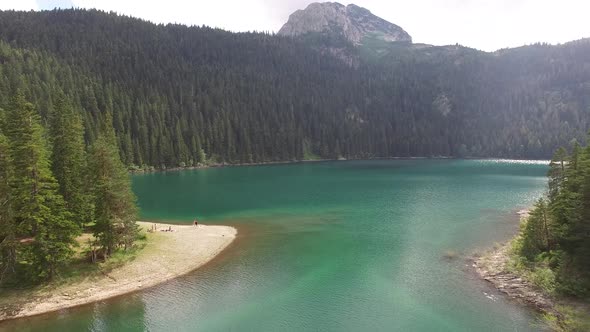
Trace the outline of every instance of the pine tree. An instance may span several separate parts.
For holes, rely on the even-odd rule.
[[[73,253],[72,247],[75,243],[75,237],[80,230],[71,219],[71,215],[66,210],[63,198],[58,192],[58,184],[51,173],[48,149],[45,144],[44,131],[40,123],[39,115],[35,111],[33,105],[27,102],[21,94],[16,94],[8,114],[6,122],[7,133],[10,141],[10,153],[13,165],[13,174],[11,184],[11,198],[13,203],[16,237],[21,239],[23,244],[19,250],[19,260],[26,261],[32,279],[49,279],[53,278],[59,267],[69,259]]]
[[[545,200],[541,198],[536,202],[535,207],[531,212],[527,220],[523,230],[523,241],[521,250],[521,254],[530,260],[534,259],[536,255],[546,250],[550,247],[550,237],[548,231],[548,219],[547,206]]]
[[[81,226],[92,219],[91,202],[86,184],[87,165],[84,138],[84,129],[80,114],[74,110],[63,94],[59,94],[54,106],[54,111],[51,115],[51,126],[50,130],[53,143],[52,168],[54,174],[59,184],[59,191],[66,203],[66,207],[72,214],[75,221]]]
[[[571,244],[573,259],[574,263],[579,269],[588,273],[589,283],[590,285],[590,145],[584,149],[582,160],[582,169],[580,189],[581,201],[579,208],[581,216],[571,225],[568,240]]]
[[[198,156],[197,154],[198,163],[202,164],[206,164],[207,162],[207,156],[205,152],[201,147],[199,150],[198,148]]]
[[[120,158],[113,129],[107,116],[103,132],[92,146],[90,159],[91,181],[94,187],[95,213],[96,226],[95,235],[107,258],[115,251],[117,247],[122,246],[126,249],[132,246],[138,231],[136,220],[137,211],[135,203],[136,199],[131,189],[130,180],[128,173]]]
[[[549,187],[549,199],[553,201],[558,194],[561,187],[563,183],[565,175],[565,165],[567,157],[567,152],[564,147],[560,147],[554,155],[550,163],[550,169],[548,173],[549,181],[548,183]]]
[[[564,149],[559,149],[551,163],[549,174],[549,184],[548,203],[543,199],[539,200],[532,211],[522,230],[518,248],[520,253],[530,264],[533,270],[539,267],[553,269],[560,291],[573,295],[582,296],[590,292],[590,147],[582,148],[575,141],[572,147],[572,153],[569,157]]]
[[[13,216],[10,184],[12,169],[10,162],[9,151],[9,146],[8,139],[0,131],[0,282],[9,274],[15,272],[16,254],[15,226]]]

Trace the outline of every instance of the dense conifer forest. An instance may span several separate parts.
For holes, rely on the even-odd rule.
[[[569,152],[564,148],[558,149],[551,161],[547,195],[537,201],[529,216],[522,225],[521,233],[513,245],[514,252],[517,256],[516,267],[531,273],[531,278],[537,285],[551,293],[562,293],[584,297],[590,296],[590,147],[583,147],[574,142]]]
[[[87,153],[83,136],[84,132],[80,114],[76,113],[63,95],[56,94],[48,128],[42,125],[41,118],[35,106],[26,100],[20,92],[15,92],[0,119],[0,285],[11,284],[23,285],[54,279],[65,265],[70,264],[79,243],[76,238],[84,231],[93,233],[93,238],[83,250],[88,252],[93,262],[99,256],[106,259],[118,249],[126,250],[132,246],[138,236],[135,199],[131,189],[128,171],[121,161],[109,113],[106,113],[97,137]]]
[[[94,263],[134,247],[140,237],[135,196],[131,189],[129,170],[182,168],[202,165],[273,162],[318,159],[362,159],[398,157],[475,157],[547,159],[553,154],[550,165],[548,192],[535,205],[512,245],[511,267],[551,294],[587,298],[590,293],[590,146],[586,137],[590,126],[590,38],[555,46],[538,44],[488,53],[458,45],[444,46],[369,41],[357,47],[336,36],[321,34],[294,38],[265,33],[233,33],[204,26],[160,25],[130,17],[93,10],[70,9],[36,12],[0,11],[0,285],[4,288],[29,286],[55,280],[68,264],[81,260]]]
[[[121,159],[128,166],[180,167],[208,163],[240,163],[329,158],[430,157],[437,156],[474,157],[549,158],[556,147],[568,145],[573,138],[583,143],[590,124],[590,40],[582,40],[557,46],[535,45],[487,53],[460,46],[433,47],[408,44],[391,44],[375,53],[369,48],[360,49],[329,38],[292,38],[263,33],[233,33],[206,27],[188,27],[180,25],[156,25],[142,20],[94,10],[71,9],[39,12],[0,11],[0,108],[7,110],[11,97],[19,91],[37,107],[41,124],[49,126],[52,114],[65,102],[71,105],[68,115],[79,114],[83,129],[83,142],[87,147],[95,143],[110,114]],[[335,45],[342,51],[336,55],[326,49]]]

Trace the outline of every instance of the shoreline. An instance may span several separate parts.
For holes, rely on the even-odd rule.
[[[507,270],[510,257],[509,253],[511,241],[509,241],[496,248],[491,250],[479,257],[473,258],[473,266],[479,278],[492,284],[493,287],[511,299],[517,300],[522,303],[531,307],[540,313],[552,315],[558,318],[562,316],[555,307],[556,305],[552,298],[537,287],[529,282],[522,276]]]
[[[548,314],[556,314],[555,305],[551,299],[533,284],[523,279],[523,277],[511,271],[507,267],[510,261],[510,249],[512,242],[518,236],[517,232],[511,239],[497,247],[487,251],[482,255],[473,258],[473,266],[479,277],[484,280],[490,283],[499,291],[506,295],[510,298],[519,300],[533,307],[538,311]],[[525,218],[529,218],[530,209],[523,209],[517,212],[519,223]]]
[[[517,232],[511,239],[497,247],[492,248],[488,250],[481,255],[476,255],[471,258],[472,266],[480,279],[489,283],[497,290],[512,300],[514,300],[533,309],[544,316],[546,322],[550,324],[551,329],[562,330],[567,316],[560,310],[564,310],[564,306],[575,304],[566,298],[556,297],[548,294],[530,281],[523,275],[510,270],[509,266],[511,258],[510,251],[513,241],[519,236]],[[530,209],[524,209],[517,212],[520,222],[529,216]]]
[[[224,163],[202,164],[197,166],[177,167],[172,167],[164,169],[161,169],[149,166],[149,169],[129,169],[130,174],[141,174],[160,173],[202,169],[233,167],[261,166],[278,165],[286,165],[312,163],[324,162],[349,161],[363,161],[386,160],[489,160],[512,161],[530,161],[549,162],[549,160],[537,159],[514,159],[487,157],[463,157],[441,156],[437,156],[435,157],[389,157],[367,158],[358,158],[320,159],[296,160],[263,162],[255,163]]]
[[[172,227],[174,232],[161,232],[147,233],[148,242],[135,259],[102,275],[92,275],[72,284],[41,287],[31,293],[21,294],[28,291],[15,291],[6,302],[13,300],[17,303],[12,307],[0,307],[0,323],[15,319],[40,315],[102,301],[130,293],[147,289],[189,273],[203,266],[212,260],[233,243],[237,235],[237,229],[229,226],[207,225],[174,225],[157,223],[164,228]],[[152,227],[153,222],[137,222],[144,231]]]

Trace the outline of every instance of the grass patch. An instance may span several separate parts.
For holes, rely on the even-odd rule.
[[[559,320],[555,315],[545,314],[543,316],[544,320],[552,330],[563,332],[583,332],[590,331],[590,316],[587,310],[583,310],[569,305],[557,305],[556,308],[562,316]]]
[[[304,154],[303,159],[306,160],[319,160],[322,158],[319,155],[315,154],[310,151],[305,151]]]
[[[556,304],[554,308],[559,314],[543,314],[544,320],[550,328],[556,331],[571,331],[575,332],[590,331],[590,300],[586,298],[581,300],[571,300],[566,296],[562,290],[563,286],[559,283],[557,274],[551,267],[555,259],[555,253],[547,253],[537,256],[534,262],[529,261],[524,257],[519,255],[521,243],[519,236],[510,243],[509,256],[509,262],[506,267],[510,272],[521,277],[534,285],[550,296],[555,300]]]
[[[68,264],[62,268],[57,276],[52,281],[40,284],[27,283],[26,281],[16,280],[9,282],[0,287],[0,309],[7,312],[14,311],[18,311],[18,308],[43,294],[64,286],[73,285],[88,280],[92,280],[103,277],[111,271],[128,263],[136,259],[142,252],[147,244],[148,240],[145,230],[141,230],[133,247],[125,251],[119,250],[109,257],[107,261],[96,263],[91,263],[89,253],[89,244],[94,239],[91,233],[84,233],[77,238],[79,245],[76,249],[74,256]]]
[[[557,295],[558,289],[556,274],[549,266],[547,260],[540,258],[535,262],[530,262],[518,254],[520,244],[517,238],[510,244],[509,257],[509,261],[506,268],[511,272],[522,277],[549,295]]]

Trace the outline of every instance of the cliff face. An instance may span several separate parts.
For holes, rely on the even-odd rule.
[[[306,9],[297,11],[290,15],[288,22],[279,30],[279,35],[296,36],[314,32],[320,33],[335,34],[343,36],[352,43],[356,45],[360,45],[365,37],[369,37],[388,42],[411,42],[412,38],[407,32],[400,27],[381,18],[374,15],[368,10],[352,4],[345,6],[341,4],[328,2],[326,3],[312,3]]]

